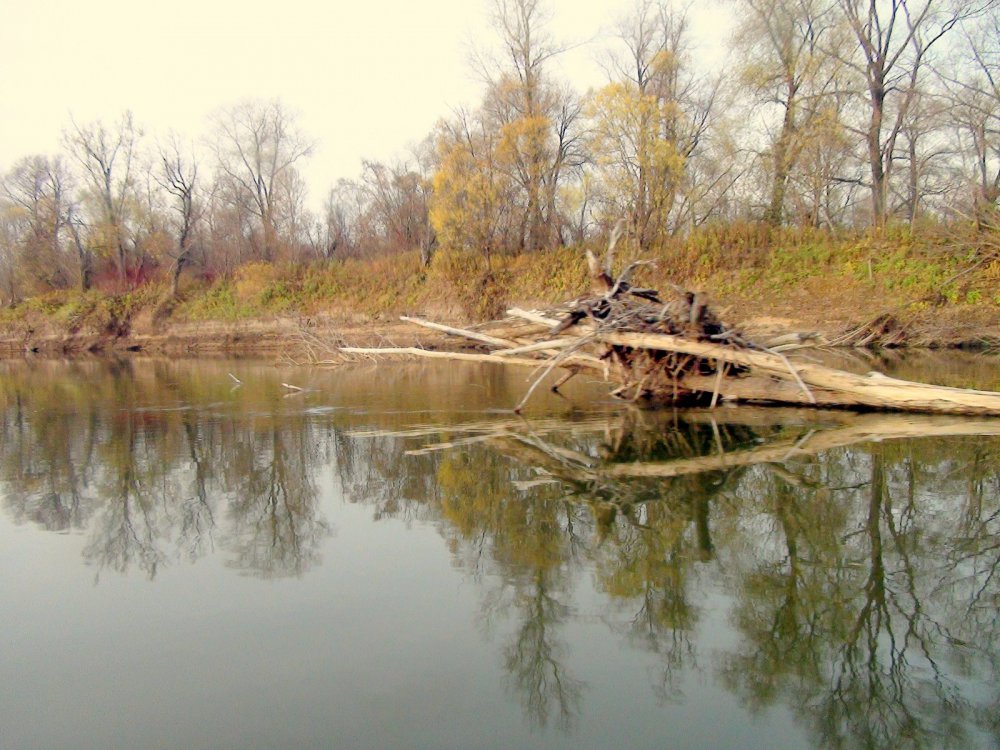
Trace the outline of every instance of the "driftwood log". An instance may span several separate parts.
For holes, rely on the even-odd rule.
[[[542,312],[510,309],[507,318],[475,329],[448,326],[408,316],[403,321],[461,337],[480,350],[475,352],[430,351],[417,348],[339,348],[341,354],[377,356],[403,355],[457,359],[536,367],[537,374],[515,411],[520,411],[537,387],[557,368],[563,372],[551,387],[555,390],[582,371],[596,372],[613,384],[613,396],[633,401],[716,406],[720,400],[1000,417],[1000,393],[944,387],[895,379],[876,372],[860,375],[812,363],[789,360],[785,352],[808,344],[803,336],[785,337],[770,347],[750,341],[737,331],[726,327],[709,307],[703,295],[674,287],[667,293],[632,286],[632,274],[642,263],[632,263],[617,277],[611,276],[611,249],[603,266],[588,252],[592,292],[558,308]]]

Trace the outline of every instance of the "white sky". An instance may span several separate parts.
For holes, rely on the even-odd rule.
[[[155,136],[171,128],[193,139],[208,134],[213,111],[246,97],[277,98],[295,112],[304,131],[317,141],[317,151],[302,168],[315,206],[337,178],[358,176],[362,158],[389,160],[429,133],[435,122],[459,106],[477,106],[483,90],[470,63],[470,49],[487,46],[495,39],[489,27],[489,0],[282,0],[168,0],[0,0],[0,49],[4,71],[0,85],[0,172],[6,171],[17,158],[35,153],[55,154],[71,114],[80,123],[100,118],[111,124],[128,108],[148,135]],[[608,44],[606,33],[635,0],[548,0],[551,35],[560,42],[580,44],[559,58],[555,71],[581,91],[605,82],[597,61]],[[692,27],[706,49],[718,51],[730,27],[725,14],[710,0],[694,1]]]

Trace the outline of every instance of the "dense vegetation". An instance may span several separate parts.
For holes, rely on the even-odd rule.
[[[897,305],[1000,305],[997,206],[1000,189],[1000,13],[997,4],[917,0],[728,0],[739,22],[731,43],[735,64],[712,74],[696,67],[685,13],[666,0],[640,0],[609,41],[606,86],[580,94],[555,78],[550,68],[562,49],[546,30],[541,0],[496,0],[494,11],[499,54],[478,63],[487,85],[481,105],[446,117],[407,158],[390,164],[365,161],[359,178],[341,181],[329,191],[321,216],[308,212],[306,187],[297,169],[314,148],[292,114],[278,101],[243,101],[221,110],[201,145],[145,141],[130,112],[113,122],[70,123],[59,154],[26,156],[5,172],[0,183],[0,301],[9,320],[34,309],[72,324],[98,309],[148,307],[158,316],[234,318],[335,306],[367,312],[451,305],[466,315],[491,315],[508,299],[552,299],[576,293],[583,284],[579,247],[603,241],[614,222],[626,218],[625,258],[659,258],[649,283],[708,283],[739,297],[812,286],[818,292],[856,288]]]

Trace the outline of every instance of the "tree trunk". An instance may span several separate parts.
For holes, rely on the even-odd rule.
[[[171,282],[171,297],[176,300],[179,295],[179,279],[183,268],[186,263],[184,256],[178,258],[174,265]]]
[[[80,291],[87,292],[91,287],[91,279],[92,271],[90,253],[85,247],[79,235],[78,228],[71,219],[68,223],[73,239],[75,248],[77,252],[78,264],[80,279]]]
[[[871,176],[871,191],[873,218],[873,226],[880,230],[886,223],[886,173],[881,150],[881,139],[885,93],[878,87],[871,87],[871,114],[869,127],[867,135],[867,146]]]
[[[908,177],[907,216],[909,222],[911,226],[917,219],[920,198],[919,187],[920,172],[919,168],[916,136],[910,132],[908,140],[908,156],[909,160]]]
[[[784,205],[789,175],[792,166],[790,157],[791,143],[795,127],[794,92],[790,91],[784,114],[781,132],[774,146],[773,172],[770,202],[765,218],[766,223],[776,227],[782,224],[784,216]]]

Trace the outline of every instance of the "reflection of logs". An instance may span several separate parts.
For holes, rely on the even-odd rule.
[[[993,420],[973,420],[923,415],[868,414],[857,416],[852,424],[825,429],[812,430],[797,438],[786,438],[748,449],[702,457],[656,462],[611,465],[601,469],[611,477],[670,477],[764,463],[781,462],[800,456],[812,455],[861,443],[907,438],[975,436],[1000,436],[1000,422]]]
[[[600,418],[578,422],[548,419],[535,423],[524,420],[495,420],[451,426],[438,426],[401,431],[355,433],[359,438],[385,435],[419,437],[450,432],[457,433],[455,438],[407,451],[408,456],[452,449],[473,443],[489,442],[503,452],[554,477],[577,482],[591,482],[601,479],[656,477],[667,478],[766,463],[783,462],[796,457],[816,454],[861,443],[910,438],[978,436],[1000,436],[1000,421],[929,415],[873,414],[848,414],[840,412],[785,412],[777,415],[799,426],[796,436],[782,436],[750,448],[715,452],[709,455],[685,455],[661,461],[608,461],[568,448],[551,444],[541,438],[545,433],[594,432],[628,429],[621,418]],[[711,425],[715,431],[731,417],[730,425],[765,426],[760,420],[768,416],[765,410],[726,410],[721,411],[694,411],[684,414],[688,423]],[[696,449],[686,446],[686,453]],[[810,414],[818,419],[806,420]]]

